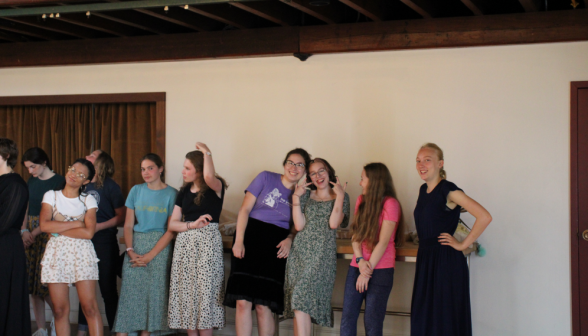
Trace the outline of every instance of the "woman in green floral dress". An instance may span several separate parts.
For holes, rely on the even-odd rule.
[[[286,266],[284,317],[289,318],[294,318],[294,330],[296,336],[306,336],[311,334],[311,323],[333,327],[331,300],[336,274],[336,230],[339,226],[344,227],[348,225],[350,210],[349,197],[335,175],[335,171],[326,160],[318,158],[310,162],[306,184],[297,186],[292,199],[294,226],[300,232],[296,235]],[[309,185],[312,190],[306,190]]]

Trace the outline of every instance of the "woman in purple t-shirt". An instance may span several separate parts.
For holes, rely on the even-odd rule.
[[[231,271],[226,290],[224,305],[236,308],[236,331],[238,336],[250,336],[252,332],[252,307],[255,306],[259,336],[274,335],[274,324],[272,312],[282,314],[284,306],[284,282],[286,261],[291,247],[293,235],[291,231],[292,223],[291,199],[295,187],[304,175],[311,159],[309,154],[303,148],[296,148],[288,153],[283,162],[284,170],[283,174],[263,171],[254,179],[245,192],[245,197],[238,216],[232,251]]]

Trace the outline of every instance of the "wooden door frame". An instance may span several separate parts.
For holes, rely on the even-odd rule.
[[[579,248],[578,244],[579,222],[579,198],[578,186],[579,178],[578,155],[578,91],[581,89],[588,89],[588,81],[583,81],[579,82],[571,82],[571,109],[570,128],[571,132],[570,155],[571,164],[570,165],[570,176],[571,180],[570,191],[570,203],[571,208],[570,235],[571,279],[572,329],[572,336],[580,336],[580,303],[579,296],[580,292],[579,275]]]
[[[145,93],[127,93],[105,94],[87,94],[65,95],[20,96],[14,96],[0,97],[0,106],[21,105],[46,105],[69,104],[83,104],[132,103],[156,103],[156,148],[155,152],[165,160],[166,116],[166,92],[147,92]]]

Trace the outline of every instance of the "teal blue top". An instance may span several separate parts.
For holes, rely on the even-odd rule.
[[[130,191],[125,204],[126,207],[134,210],[137,223],[134,227],[134,232],[165,232],[167,229],[167,220],[172,214],[176,198],[177,190],[169,186],[160,190],[152,190],[148,188],[147,183],[136,185]]]

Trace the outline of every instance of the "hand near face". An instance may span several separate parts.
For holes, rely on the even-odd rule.
[[[307,183],[302,185],[298,184],[297,184],[293,195],[298,197],[302,197],[306,192],[306,188],[313,183]]]
[[[338,197],[344,197],[346,188],[347,187],[347,183],[343,186],[341,185],[338,177],[337,176],[337,181],[336,183],[331,181],[330,182],[333,186],[332,188],[335,193],[337,196]]]

